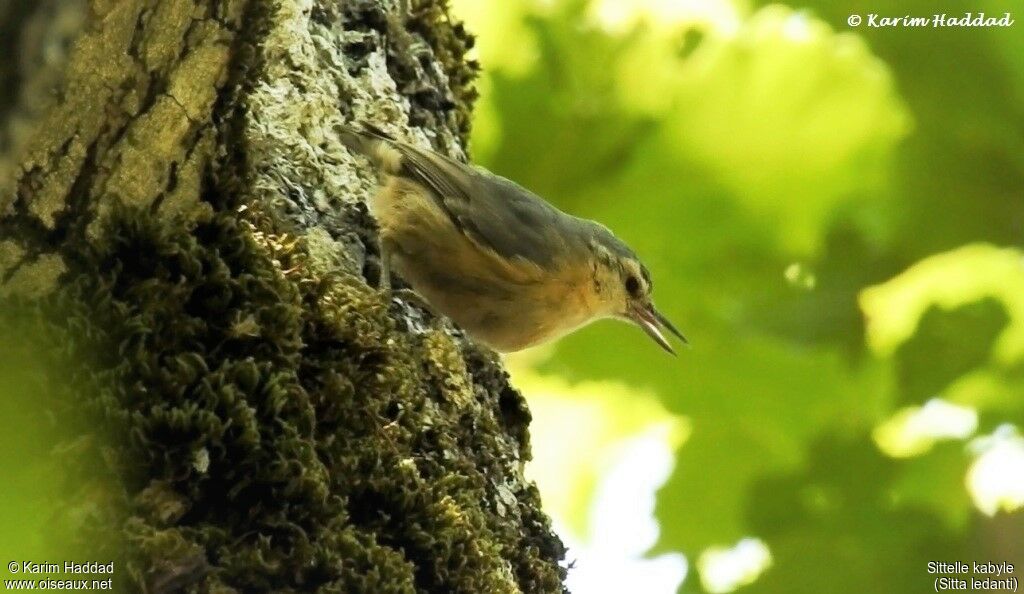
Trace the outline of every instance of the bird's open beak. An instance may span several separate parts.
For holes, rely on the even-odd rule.
[[[668,331],[680,339],[684,344],[688,344],[687,339],[669,320],[654,307],[652,302],[645,306],[641,306],[631,312],[628,318],[640,327],[660,346],[669,353],[675,355],[675,352],[662,332],[663,329]]]

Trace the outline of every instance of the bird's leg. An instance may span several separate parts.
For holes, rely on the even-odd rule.
[[[392,297],[397,298],[406,303],[415,305],[424,310],[429,312],[434,313],[433,309],[427,301],[420,295],[410,288],[406,288],[393,290],[391,280],[391,274],[393,258],[393,251],[387,243],[382,241],[380,247],[380,275],[378,288]]]
[[[380,290],[391,293],[391,281],[390,277],[391,263],[391,254],[390,250],[386,248],[382,241],[380,252],[380,273],[378,287]]]

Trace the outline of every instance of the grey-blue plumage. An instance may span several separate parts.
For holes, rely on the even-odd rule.
[[[385,279],[392,266],[435,309],[451,318],[476,338],[501,351],[516,350],[558,337],[603,316],[621,318],[638,324],[666,349],[672,351],[659,328],[681,335],[654,307],[650,299],[651,277],[633,251],[601,224],[564,213],[533,193],[506,178],[398,140],[375,127],[364,125],[364,129],[339,128],[340,138],[347,147],[370,158],[387,176],[386,182],[371,202],[371,209],[380,226]]]

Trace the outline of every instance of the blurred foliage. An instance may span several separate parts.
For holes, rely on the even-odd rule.
[[[530,468],[531,475],[539,477],[560,477],[559,481],[544,484],[544,506],[566,511],[560,517],[577,536],[589,537],[592,523],[588,507],[576,503],[586,500],[596,489],[601,478],[611,472],[619,456],[622,441],[649,432],[662,435],[670,448],[675,449],[688,438],[689,428],[685,420],[672,417],[652,393],[633,389],[620,382],[582,382],[572,385],[556,377],[540,375],[531,369],[530,355],[513,355],[507,362],[518,388],[531,396],[531,425],[532,447],[536,453],[559,451],[559,456],[536,456]],[[565,440],[564,423],[570,417],[573,423],[573,439]]]
[[[3,503],[0,507],[0,530],[5,536],[0,542],[0,554],[5,561],[3,571],[7,571],[7,560],[48,560],[53,558],[54,541],[47,537],[52,526],[52,501],[61,491],[60,470],[54,463],[51,453],[58,440],[52,420],[43,414],[38,403],[47,396],[46,375],[37,353],[25,348],[16,341],[9,324],[3,324],[1,337],[5,339],[0,347],[0,453],[0,466],[4,478]]]
[[[971,435],[934,435],[897,458],[877,440],[876,430],[926,410],[976,410],[970,434],[992,434],[1001,424],[1024,425],[1024,256],[1024,42],[1019,23],[1007,29],[852,29],[845,23],[849,14],[916,15],[1013,12],[1020,5],[992,0],[946,2],[941,9],[924,0],[763,5],[745,3],[602,0],[510,0],[492,4],[466,0],[454,4],[478,35],[484,72],[471,149],[478,162],[535,190],[572,213],[600,220],[633,246],[652,270],[659,304],[695,345],[675,361],[664,358],[639,332],[613,323],[596,324],[562,341],[538,370],[570,382],[619,380],[654,395],[669,413],[687,418],[689,437],[678,450],[675,472],[659,493],[660,550],[691,555],[753,535],[768,544],[773,565],[744,592],[907,592],[925,589],[927,560],[1004,560],[1024,565],[1021,513],[982,514],[971,499],[966,478],[979,453],[965,444]],[[690,577],[681,590],[700,592],[701,580]],[[950,406],[926,407],[933,398]]]
[[[82,405],[90,387],[75,376],[76,361],[68,355],[67,334],[60,335],[41,317],[37,308],[24,307],[0,298],[0,474],[3,478],[0,500],[0,579],[44,578],[71,579],[63,570],[63,561],[111,563],[119,550],[106,530],[111,518],[102,514],[113,478],[101,462],[106,439],[94,430],[85,438],[83,427],[96,427],[96,416]],[[24,576],[21,562],[56,563],[62,566],[59,572]],[[16,560],[20,571],[11,573],[8,563]]]

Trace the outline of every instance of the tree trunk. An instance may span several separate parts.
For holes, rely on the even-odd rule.
[[[563,592],[563,551],[522,469],[529,454],[527,409],[493,353],[473,345],[446,321],[374,289],[379,269],[374,225],[363,203],[377,185],[376,173],[340,145],[334,125],[344,121],[369,121],[410,140],[461,158],[469,124],[475,66],[464,57],[473,40],[449,17],[443,0],[0,0],[0,41],[5,59],[0,72],[0,289],[8,311],[41,311],[60,351],[77,364],[60,368],[72,379],[49,405],[91,415],[87,438],[59,451],[98,460],[115,479],[90,500],[89,515],[115,535],[122,548],[114,588],[152,592],[247,592],[444,593]]]

